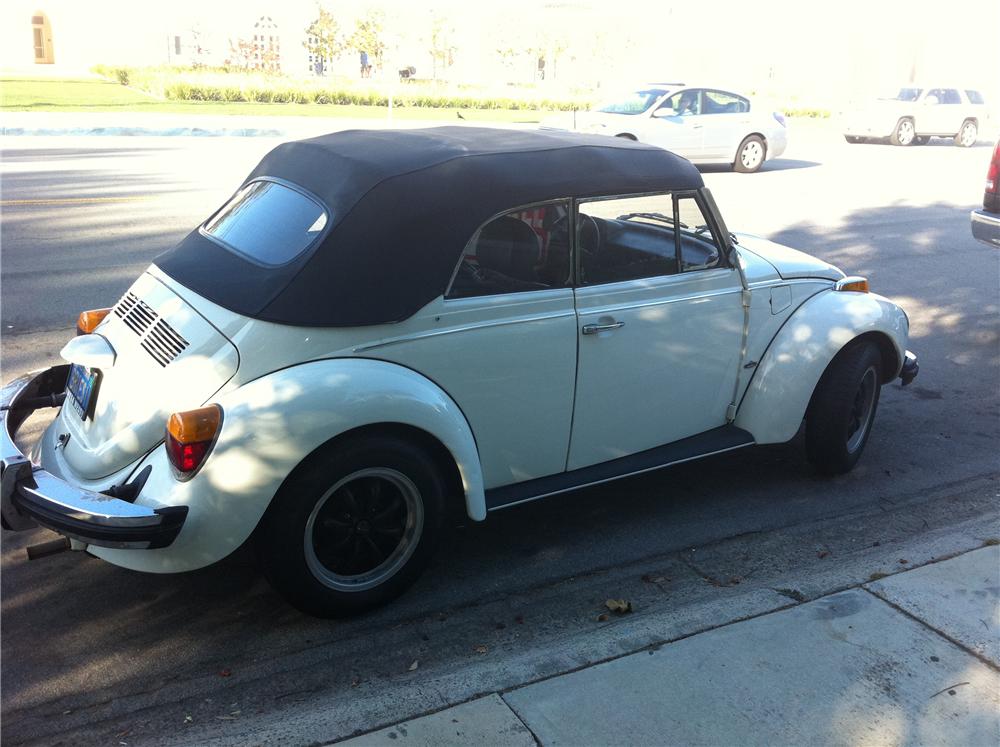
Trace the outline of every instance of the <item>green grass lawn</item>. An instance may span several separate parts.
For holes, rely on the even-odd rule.
[[[384,119],[387,115],[387,107],[355,105],[236,103],[162,100],[109,81],[95,80],[65,80],[5,78],[0,80],[0,109],[7,111],[60,112],[150,112],[170,114],[331,117]],[[534,123],[540,121],[546,112],[517,110],[460,110],[466,120],[489,122],[515,122]],[[392,117],[404,120],[438,120],[456,118],[456,109],[416,107],[400,108],[395,106]]]

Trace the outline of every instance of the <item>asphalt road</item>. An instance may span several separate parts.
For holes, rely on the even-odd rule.
[[[71,552],[28,564],[22,547],[50,537],[42,530],[2,538],[2,702],[4,743],[316,743],[364,731],[489,691],[512,687],[837,589],[898,564],[925,562],[1000,535],[996,501],[1000,420],[1000,254],[970,238],[968,211],[979,203],[989,154],[987,143],[964,151],[942,141],[923,147],[848,146],[834,132],[810,124],[793,133],[787,155],[753,176],[709,168],[704,174],[731,229],[756,233],[792,245],[871,279],[873,290],[900,302],[911,317],[911,348],[920,355],[921,375],[911,387],[885,386],[873,435],[858,469],[832,481],[810,473],[798,443],[747,450],[495,513],[485,524],[459,527],[416,587],[390,607],[353,621],[310,620],[285,605],[259,576],[246,550],[205,571],[163,578],[132,573]],[[172,245],[224,200],[273,142],[262,139],[10,138],[4,146],[2,169],[2,378],[54,361],[80,310],[111,305],[158,252]],[[594,622],[604,598],[632,598],[637,614],[607,623]]]

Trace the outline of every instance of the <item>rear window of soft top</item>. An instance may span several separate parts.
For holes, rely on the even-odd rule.
[[[257,180],[242,187],[230,201],[205,223],[203,229],[206,234],[228,248],[260,264],[275,266],[286,264],[305,252],[322,234],[329,220],[327,212],[319,202],[298,189],[282,183],[268,180]]]

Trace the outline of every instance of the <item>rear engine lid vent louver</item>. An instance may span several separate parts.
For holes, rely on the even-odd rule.
[[[190,345],[184,338],[151,307],[129,291],[114,308],[114,313],[136,334],[140,337],[140,344],[155,361],[165,367]]]

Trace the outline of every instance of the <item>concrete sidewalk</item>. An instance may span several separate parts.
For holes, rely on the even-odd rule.
[[[339,743],[345,745],[526,745],[769,744],[994,745],[1000,742],[1000,547],[992,545],[785,609],[735,623],[501,693],[496,693]]]

